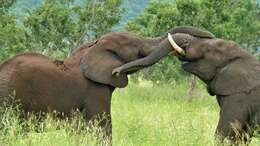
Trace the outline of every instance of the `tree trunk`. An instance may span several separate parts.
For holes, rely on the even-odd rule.
[[[195,93],[196,83],[197,85],[197,80],[196,76],[192,75],[191,74],[191,78],[190,76],[188,80],[189,80],[189,88],[187,93],[188,99],[190,102],[193,98]]]

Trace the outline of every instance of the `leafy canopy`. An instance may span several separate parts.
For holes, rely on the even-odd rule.
[[[119,22],[121,10],[120,6],[122,0],[110,0],[106,1],[100,0],[84,0],[79,4],[77,0],[44,0],[40,6],[32,10],[28,10],[27,14],[24,17],[23,21],[19,21],[13,13],[9,10],[16,1],[11,2],[10,0],[2,0],[0,3],[1,7],[0,16],[1,19],[0,24],[0,32],[1,36],[0,38],[1,50],[5,50],[1,52],[0,59],[6,58],[18,53],[28,51],[41,52],[56,56],[57,57],[64,57],[68,54],[69,50],[77,47],[85,41],[89,41],[110,31],[113,26]]]
[[[134,32],[143,36],[155,37],[163,34],[176,26],[187,25],[198,27],[209,31],[215,34],[217,37],[235,41],[253,53],[256,52],[257,46],[260,46],[259,38],[260,24],[260,7],[255,0],[223,0],[219,1],[215,0],[186,0],[166,1],[168,0],[160,1],[153,0],[142,14],[132,21],[127,26],[127,30]],[[163,60],[152,67],[145,70],[138,75],[141,75],[146,79],[154,81],[164,81],[169,82],[182,81],[183,73],[179,68],[180,63],[175,58],[171,56]]]

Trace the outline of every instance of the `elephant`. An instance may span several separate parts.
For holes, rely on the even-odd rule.
[[[249,53],[238,44],[233,41],[215,38],[217,39],[211,39],[195,42],[185,49],[185,56],[179,58],[185,63],[181,66],[184,70],[193,74],[200,78],[207,86],[208,91],[210,95],[216,96],[220,109],[220,116],[216,131],[216,134],[219,135],[222,140],[225,138],[229,139],[232,143],[245,143],[249,142],[255,129],[257,129],[260,122],[260,63],[254,56]]]
[[[124,64],[144,57],[151,53],[154,49],[171,48],[171,47],[166,35],[155,38],[147,38],[141,37],[129,32],[111,32],[89,43],[84,44],[72,52],[71,56],[62,60],[56,60],[40,54],[34,53],[28,53],[20,54],[6,61],[0,65],[0,101],[8,99],[9,95],[15,92],[15,97],[21,101],[22,110],[26,113],[50,112],[55,111],[64,115],[69,115],[72,109],[78,109],[83,115],[87,122],[97,119],[102,119],[98,126],[102,127],[107,138],[111,139],[112,135],[111,111],[111,100],[113,91],[117,88],[124,88],[128,83],[127,75],[133,73],[141,68],[135,68],[119,75],[113,75],[111,70]],[[189,34],[196,38],[203,37],[207,38],[212,36],[211,33],[190,27],[177,27],[170,31],[178,45],[184,44],[189,37],[185,37]],[[100,118],[103,114],[106,118]]]
[[[220,110],[220,116],[216,130],[216,135],[220,141],[227,140],[232,143],[245,143],[249,142],[255,129],[257,128],[260,123],[260,63],[254,56],[249,53],[238,44],[233,41],[216,38],[191,39],[187,46],[180,46],[174,42],[170,36],[169,38],[173,47],[177,50],[181,50],[186,53],[177,55],[178,58],[183,62],[182,67],[184,70],[198,77],[206,84],[209,94],[216,97]],[[170,51],[170,49],[162,49],[156,51],[164,51],[159,53],[155,51],[146,57],[123,65],[113,70],[113,73],[118,75],[136,66],[146,67],[156,62]]]

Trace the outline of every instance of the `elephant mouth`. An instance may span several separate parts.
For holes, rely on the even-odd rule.
[[[202,58],[190,59],[187,58],[183,57],[178,59],[181,61],[182,61],[182,67],[184,70],[188,68],[187,67],[191,65],[191,64],[195,64],[199,62],[198,61]]]
[[[181,65],[184,70],[189,72],[188,68],[187,70],[188,66],[189,66],[194,62],[191,61],[182,61],[182,64]]]
[[[190,64],[192,62],[188,61],[183,61],[182,66],[186,66]]]
[[[183,62],[183,64],[186,63],[192,62],[189,60],[184,56],[177,56],[179,60]]]

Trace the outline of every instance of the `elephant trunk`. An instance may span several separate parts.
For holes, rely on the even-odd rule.
[[[134,71],[138,70],[142,68],[147,67],[152,65],[162,58],[168,54],[173,50],[171,46],[171,45],[167,39],[163,40],[156,48],[152,49],[153,51],[147,56],[143,58],[130,62],[119,67],[121,71],[121,73],[130,73]]]
[[[178,56],[179,55],[184,55],[184,51],[179,49],[180,50],[176,51],[177,46],[175,43],[175,46],[174,44],[175,42],[180,45],[183,46],[187,45],[188,44],[196,38],[188,34],[179,33],[175,33],[172,38],[170,34],[169,37],[170,38],[166,38],[161,41],[158,46],[153,46],[152,52],[148,55],[145,57],[128,63],[123,65],[120,67],[121,73],[127,73],[146,67],[150,66],[154,64],[160,60],[162,58],[166,56],[171,52],[176,52]],[[171,46],[174,45],[174,46],[176,47]]]
[[[142,59],[142,62],[140,59],[140,65],[146,67],[152,65],[165,56],[167,56],[170,52],[174,51],[168,39],[164,39],[158,46],[154,47],[152,52],[147,56]]]
[[[159,43],[159,45],[154,47],[152,52],[147,56],[142,59],[136,60],[136,63],[139,62],[141,66],[145,67],[150,66],[154,64],[160,60],[162,58],[166,56],[171,52],[174,52],[178,57],[179,55],[181,56],[185,55],[185,50],[178,46],[186,47],[193,41],[197,39],[197,38],[188,34],[181,33],[177,33],[172,35],[168,34],[168,37],[163,40]]]

